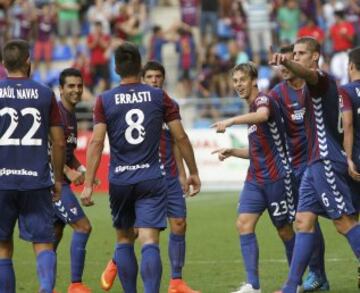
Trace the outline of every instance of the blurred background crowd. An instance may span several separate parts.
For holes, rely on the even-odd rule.
[[[86,90],[79,110],[87,120],[96,95],[119,82],[119,77],[114,73],[113,50],[117,45],[125,40],[136,43],[141,50],[145,62],[150,59],[162,62],[167,70],[167,91],[184,105],[184,112],[191,127],[206,127],[215,119],[236,114],[244,108],[243,103],[236,98],[231,86],[229,71],[234,65],[252,60],[259,65],[259,85],[262,90],[266,91],[279,81],[278,73],[267,65],[269,50],[276,50],[282,45],[292,43],[298,36],[311,36],[317,39],[322,45],[321,67],[331,72],[341,84],[347,83],[347,50],[360,44],[360,0],[354,0],[217,0],[40,0],[0,0],[0,45],[10,38],[20,38],[30,41],[33,49],[33,78],[56,88],[60,71],[66,66],[78,67],[83,74]]]

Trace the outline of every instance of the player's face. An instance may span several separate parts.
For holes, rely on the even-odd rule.
[[[251,79],[249,74],[246,73],[238,70],[234,72],[232,78],[233,82],[233,86],[235,90],[238,94],[240,98],[242,98],[246,100],[250,97],[252,90],[254,86],[254,80]]]
[[[75,106],[81,99],[83,92],[83,82],[82,78],[75,76],[69,76],[65,78],[65,82],[63,87],[60,86],[60,91],[61,97],[62,97],[69,103]]]
[[[293,54],[293,60],[298,63],[308,68],[312,68],[314,67],[315,55],[316,53],[308,49],[307,44],[301,43],[297,44],[295,44]]]
[[[160,70],[147,70],[144,75],[143,78],[143,82],[149,85],[154,87],[161,88],[163,87],[164,80],[164,76]]]

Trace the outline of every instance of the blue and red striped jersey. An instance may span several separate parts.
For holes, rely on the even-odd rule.
[[[286,152],[287,152],[285,138],[284,134],[285,132],[284,126],[281,117],[280,108],[276,101],[263,93],[259,93],[258,97],[250,104],[250,112],[255,112],[261,107],[269,108],[270,114],[269,120],[261,123],[248,125],[249,152],[250,160],[250,164],[246,180],[262,185],[270,182],[274,182],[284,177],[291,172],[290,164]]]
[[[305,103],[305,96],[309,94],[306,86],[298,90],[294,89],[288,82],[282,81],[272,89],[269,95],[277,101],[280,107],[286,131],[286,139],[289,153],[289,157],[292,167],[295,172],[299,170],[301,172],[305,169],[307,161],[307,139],[304,125]]]
[[[97,99],[94,111],[94,123],[105,123],[107,127],[107,132],[110,145],[110,154],[109,181],[112,183],[122,185],[134,184],[144,180],[155,179],[165,175],[164,169],[159,152],[161,134],[163,124],[180,118],[178,107],[176,105],[163,90],[139,83],[121,85],[102,94]]]
[[[343,111],[352,111],[353,115],[353,124],[354,134],[352,155],[352,159],[358,169],[360,169],[360,80],[357,80],[340,87],[339,92],[343,102]]]
[[[173,151],[173,142],[171,134],[167,125],[163,123],[163,128],[160,141],[160,152],[163,165],[165,166],[166,176],[175,177],[179,176],[178,175],[178,171],[176,162],[175,157]]]

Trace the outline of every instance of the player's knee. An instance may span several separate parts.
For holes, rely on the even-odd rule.
[[[278,234],[280,238],[284,241],[287,241],[293,238],[295,234],[293,229],[292,226],[293,225],[286,225],[280,228],[277,228]]]
[[[84,221],[80,223],[78,223],[78,224],[74,226],[74,230],[79,233],[90,234],[92,230],[92,227],[89,221]]]
[[[313,232],[315,231],[315,227],[314,224],[315,224],[307,215],[300,213],[299,212],[296,216],[295,227],[298,232],[309,232],[307,233]]]
[[[171,232],[175,234],[182,235],[184,235],[186,231],[186,225],[187,227],[186,220],[183,218],[177,218],[175,219],[171,219]]]
[[[238,219],[237,217],[236,225],[238,232],[241,234],[253,233],[254,231],[254,227],[253,222],[248,219],[245,217],[241,215],[239,215]]]
[[[352,229],[354,226],[358,224],[354,217],[344,215],[341,218],[334,220],[334,224],[336,228],[337,232],[344,235],[348,233],[348,231]]]
[[[0,241],[0,259],[8,258],[12,258],[13,250],[13,242],[10,240],[6,241]]]

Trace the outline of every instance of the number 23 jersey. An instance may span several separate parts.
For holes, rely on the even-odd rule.
[[[121,185],[134,184],[146,180],[158,178],[164,175],[164,167],[161,162],[159,151],[159,146],[163,122],[167,123],[180,118],[178,107],[164,91],[141,83],[133,83],[119,86],[111,90],[107,91],[97,98],[94,111],[94,124],[102,123],[106,123],[110,146],[109,182]]]

